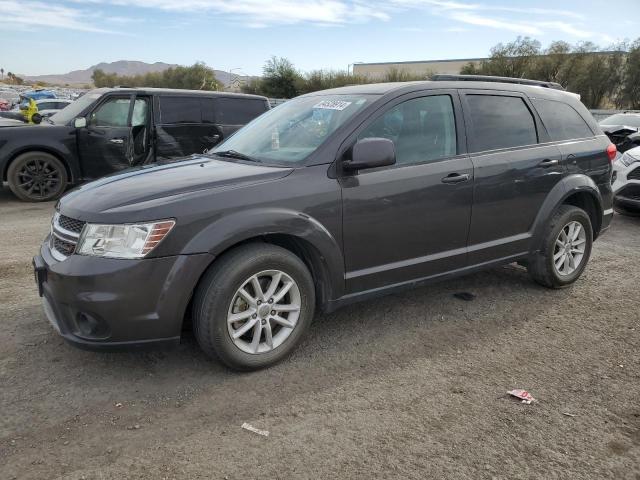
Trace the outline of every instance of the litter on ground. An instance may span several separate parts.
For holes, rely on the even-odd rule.
[[[269,431],[259,429],[245,422],[245,423],[242,424],[241,428],[263,436],[268,437],[269,435]]]
[[[521,404],[522,403],[526,404],[530,404],[535,401],[535,400],[528,391],[520,389],[513,389],[515,390],[508,391],[507,394],[518,398],[522,400]]]

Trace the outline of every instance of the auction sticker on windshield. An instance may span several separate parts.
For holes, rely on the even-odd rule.
[[[324,100],[313,106],[314,109],[324,109],[337,110],[341,111],[348,107],[352,102],[343,101],[337,100]]]

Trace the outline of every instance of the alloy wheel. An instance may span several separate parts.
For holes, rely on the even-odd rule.
[[[233,296],[228,311],[227,320],[228,332],[234,344],[245,353],[258,354],[269,352],[281,345],[291,334],[295,328],[301,311],[301,296],[299,287],[290,276],[280,270],[266,270],[258,273],[245,280]]]
[[[582,264],[584,257],[586,248],[587,236],[583,225],[576,221],[572,221],[563,227],[555,241],[553,259],[554,267],[559,276],[567,276],[573,274]]]
[[[22,165],[17,173],[17,179],[16,186],[26,194],[30,198],[44,199],[56,193],[60,186],[62,173],[49,160],[36,158],[28,161]]]

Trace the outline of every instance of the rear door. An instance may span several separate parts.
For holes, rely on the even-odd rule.
[[[519,255],[528,252],[534,220],[548,193],[562,177],[565,171],[561,163],[561,154],[557,146],[550,143],[545,130],[526,96],[518,92],[486,90],[463,90],[462,98],[466,124],[468,128],[469,147],[475,175],[473,206],[469,235],[469,264],[473,265]]]
[[[213,122],[217,125],[221,132],[222,136],[221,140],[227,137],[269,109],[268,105],[265,100],[260,99],[236,97],[220,97],[211,100],[213,116]]]
[[[187,96],[162,96],[157,97],[158,104],[156,120],[156,156],[157,160],[183,157],[196,153],[202,153],[216,145],[220,140],[220,131],[214,124],[203,119],[203,104],[205,100],[200,95],[191,97]]]

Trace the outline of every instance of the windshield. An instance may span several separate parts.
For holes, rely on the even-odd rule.
[[[601,120],[601,125],[622,125],[636,127],[640,128],[640,115],[624,114],[616,114]]]
[[[81,115],[84,110],[92,104],[106,92],[99,90],[94,90],[87,93],[78,99],[72,102],[63,109],[48,118],[55,124],[63,125],[70,122]]]
[[[239,158],[239,154],[261,162],[288,165],[301,162],[316,150],[338,127],[344,123],[358,111],[378,98],[376,95],[318,95],[320,96],[301,97],[289,101],[265,113],[241,129],[211,152],[231,152]]]

